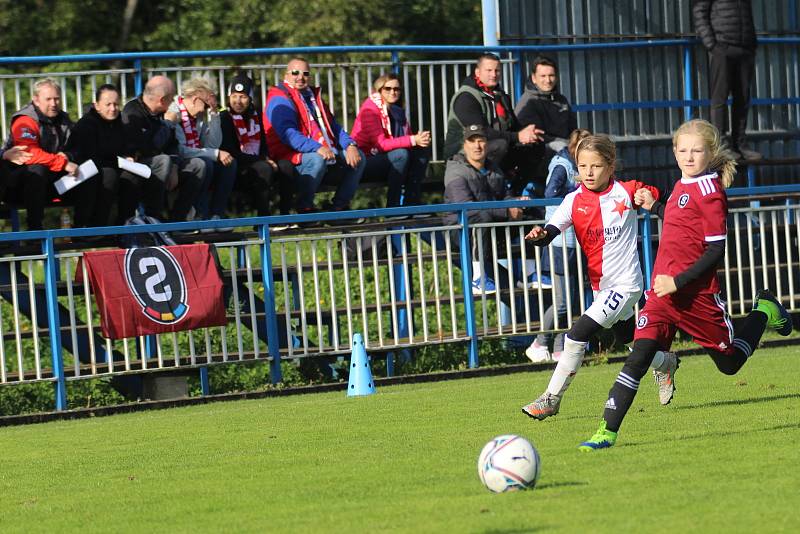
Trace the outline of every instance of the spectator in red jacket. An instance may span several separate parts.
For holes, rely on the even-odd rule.
[[[430,131],[421,131],[412,135],[404,110],[399,104],[402,88],[399,78],[393,73],[381,75],[373,84],[374,92],[363,102],[353,127],[352,136],[366,156],[365,178],[377,181],[385,177],[388,181],[387,207],[399,206],[404,205],[420,204],[421,184],[427,169],[431,136]]]
[[[336,120],[323,98],[322,88],[309,85],[311,75],[308,62],[304,58],[295,57],[288,62],[283,82],[272,87],[268,92],[265,112],[262,118],[270,157],[275,161],[288,160],[294,165],[296,172],[296,204],[298,213],[310,213],[316,211],[313,198],[324,181],[337,184],[336,192],[329,207],[334,211],[348,210],[364,171],[363,154],[350,136]]]
[[[61,108],[61,88],[53,79],[43,79],[34,84],[32,101],[13,115],[11,121],[11,134],[5,148],[26,147],[31,157],[21,165],[13,164],[3,184],[3,198],[16,203],[22,203],[26,208],[28,229],[33,230],[43,229],[44,208],[48,200],[58,195],[53,185],[64,174],[77,174],[78,166],[64,150],[74,124]],[[75,226],[86,226],[94,207],[95,191],[100,179],[90,178],[64,194],[63,198],[75,206]]]

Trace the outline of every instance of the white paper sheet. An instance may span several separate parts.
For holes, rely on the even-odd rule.
[[[151,175],[151,170],[149,166],[143,164],[130,161],[121,157],[118,157],[118,165],[120,169],[130,172],[135,175],[148,179]]]
[[[78,167],[78,171],[75,176],[71,175],[65,175],[54,184],[59,195],[61,195],[78,185],[87,179],[92,177],[98,173],[98,169],[91,159],[85,162]]]

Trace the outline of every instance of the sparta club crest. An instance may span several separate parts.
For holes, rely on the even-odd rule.
[[[187,283],[179,263],[169,251],[161,247],[127,249],[125,256],[124,267],[126,282],[132,294],[140,305],[145,316],[156,323],[168,325],[177,323],[186,316],[189,309],[187,302]]]

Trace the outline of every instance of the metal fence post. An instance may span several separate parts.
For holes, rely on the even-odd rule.
[[[523,72],[523,56],[520,49],[515,49],[512,53],[513,64],[512,65],[512,70],[514,74],[514,90],[515,102],[518,102],[523,93],[523,80],[525,79],[525,75]]]
[[[684,121],[692,120],[692,107],[689,102],[693,99],[693,79],[692,56],[692,45],[686,45],[683,47],[684,78],[684,99],[685,103],[684,108]]]
[[[459,224],[461,225],[460,238],[460,255],[462,275],[463,278],[462,283],[464,298],[466,324],[467,334],[469,338],[469,367],[474,368],[479,365],[478,356],[478,343],[476,331],[474,305],[474,301],[472,293],[472,264],[470,240],[469,232],[470,233],[467,210],[462,208],[459,213]]]
[[[644,268],[644,285],[645,289],[650,289],[650,283],[652,274],[653,262],[652,244],[651,239],[652,234],[651,225],[651,215],[648,210],[639,210],[643,213],[642,228],[642,248]]]
[[[210,394],[210,385],[208,373],[208,366],[201,366],[199,372],[200,383],[201,389],[201,395],[206,396]]]
[[[46,259],[45,284],[47,303],[48,326],[50,334],[50,341],[52,357],[53,373],[56,379],[55,386],[55,411],[62,411],[67,408],[66,385],[61,342],[59,308],[57,297],[57,285],[59,268],[58,259],[55,254],[53,237],[47,237],[42,246]]]
[[[134,87],[136,95],[137,96],[143,93],[143,76],[142,63],[140,59],[134,59],[134,67],[136,71],[134,77]]]
[[[273,384],[282,381],[282,377],[278,327],[275,294],[275,286],[271,253],[269,226],[265,224],[259,227],[259,236],[262,241],[261,248],[262,279],[264,288],[265,318],[267,335],[268,351],[272,359],[270,365],[270,379]],[[292,341],[287,339],[287,343]]]

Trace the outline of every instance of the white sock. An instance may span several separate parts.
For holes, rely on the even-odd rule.
[[[479,281],[481,277],[481,262],[477,262],[473,261],[472,264],[472,280],[475,281]],[[488,273],[483,273],[486,274]]]
[[[584,357],[586,342],[577,342],[564,335],[564,348],[555,370],[548,385],[547,390],[551,395],[555,395],[561,397],[567,389],[580,368]]]

